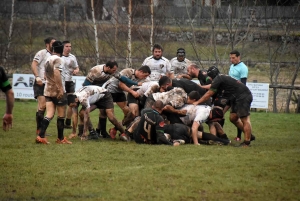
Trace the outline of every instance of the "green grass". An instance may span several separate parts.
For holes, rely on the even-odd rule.
[[[253,112],[251,116],[253,131],[257,138],[250,148],[236,148],[232,146],[203,146],[185,145],[177,147],[138,145],[134,142],[125,143],[118,140],[81,141],[75,138],[72,145],[59,145],[54,143],[56,136],[56,117],[50,124],[48,132],[54,134],[49,137],[50,145],[38,145],[34,143],[35,135],[35,113],[36,103],[31,101],[16,101],[14,111],[14,122],[13,129],[8,132],[0,131],[0,200],[159,200],[299,200],[300,188],[300,163],[299,154],[300,132],[299,114]],[[235,137],[236,130],[229,121],[226,114],[225,131],[231,139]],[[92,121],[96,126],[98,112],[92,112]],[[4,113],[4,101],[0,100],[0,115]],[[121,111],[116,106],[116,112],[121,120]],[[65,130],[65,136],[69,134],[71,130]]]

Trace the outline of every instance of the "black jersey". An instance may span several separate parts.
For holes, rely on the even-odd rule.
[[[223,96],[230,100],[233,100],[237,101],[251,95],[251,92],[248,87],[241,82],[227,75],[224,75],[220,74],[213,79],[210,89],[216,93],[224,91],[223,92]]]
[[[0,89],[4,92],[6,92],[12,88],[5,72],[3,68],[4,67],[0,67]]]
[[[134,138],[136,142],[136,143],[155,144],[163,144],[172,145],[174,144],[166,139],[168,138],[165,137],[163,128],[165,124],[164,120],[160,114],[155,110],[148,108],[143,110],[142,109],[141,119],[139,123],[137,128],[134,133]]]
[[[192,81],[185,78],[181,78],[179,79],[173,79],[172,82],[172,86],[175,87],[180,87],[184,89],[187,94],[188,94],[193,91],[198,91],[201,97],[206,93],[206,90],[203,88],[202,88],[196,83]],[[210,99],[205,102],[199,105],[211,105],[211,101]]]
[[[201,85],[208,85],[212,83],[212,79],[207,75],[202,75],[204,74],[200,71],[199,70],[198,79]]]
[[[191,129],[187,126],[183,124],[176,123],[174,124],[169,124],[164,126],[164,133],[170,134],[172,140],[184,140],[186,144],[191,143]]]

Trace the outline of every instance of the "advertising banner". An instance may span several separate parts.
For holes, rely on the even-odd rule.
[[[13,74],[12,86],[14,91],[14,97],[17,99],[34,99],[33,85],[34,83],[35,78],[33,74]],[[85,78],[85,76],[73,76],[73,80],[75,83],[75,91],[80,88],[82,87],[82,83],[84,82]]]

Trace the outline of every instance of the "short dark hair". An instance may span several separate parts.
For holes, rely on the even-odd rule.
[[[153,105],[154,108],[160,110],[162,110],[164,106],[163,102],[160,100],[158,100],[154,102]]]
[[[54,37],[47,37],[49,38],[44,39],[44,43],[46,44],[50,44],[52,40],[56,40],[55,39]]]
[[[111,69],[115,66],[119,67],[118,66],[118,65],[116,61],[109,61],[104,65],[110,68]]]
[[[151,70],[149,66],[145,65],[141,67],[137,70],[140,71],[144,72],[142,73],[147,73],[151,74]]]
[[[167,84],[171,82],[171,79],[170,78],[166,76],[162,76],[159,80],[159,86],[161,86]]]
[[[188,95],[188,96],[191,100],[195,99],[196,101],[200,99],[200,95],[198,91],[191,91]]]
[[[63,49],[64,47],[62,42],[57,40],[52,44],[53,50],[56,54],[57,53],[62,54],[63,53]]]
[[[152,50],[153,53],[154,51],[154,49],[160,49],[162,52],[163,50],[162,46],[158,44],[154,44]]]
[[[67,97],[67,99],[68,105],[72,103],[75,103],[75,98],[76,100],[77,96],[73,94],[69,94]]]
[[[190,66],[196,69],[200,69],[200,68],[197,64],[193,63],[192,63],[188,66]]]
[[[235,54],[237,57],[240,56],[240,52],[236,50],[234,50],[229,53],[231,54]]]
[[[62,42],[63,44],[64,45],[68,43],[72,43],[70,41],[66,40]]]

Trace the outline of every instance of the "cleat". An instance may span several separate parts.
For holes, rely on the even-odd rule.
[[[111,139],[116,139],[116,135],[117,131],[115,128],[111,128],[109,131],[109,136],[110,134]]]
[[[254,141],[256,138],[252,133],[251,136],[250,141]]]
[[[67,129],[72,129],[72,126],[70,125],[64,125],[64,128]]]
[[[124,132],[123,134],[122,134],[119,136],[120,140],[129,142],[130,141],[130,137],[125,134]]]
[[[59,137],[56,141],[57,144],[72,144],[72,143],[70,140],[69,142],[65,136],[63,140],[60,140]]]
[[[240,144],[235,147],[241,147],[246,148],[251,147],[250,143],[249,145],[245,144],[245,142],[244,142]]]
[[[50,142],[48,142],[47,138],[42,138],[39,136],[37,136],[36,139],[36,143],[41,144],[50,144]]]
[[[91,130],[89,135],[88,136],[88,140],[98,140],[99,138],[99,137],[96,131],[95,130]]]
[[[235,137],[234,140],[237,141],[241,141],[241,138],[237,137]]]

